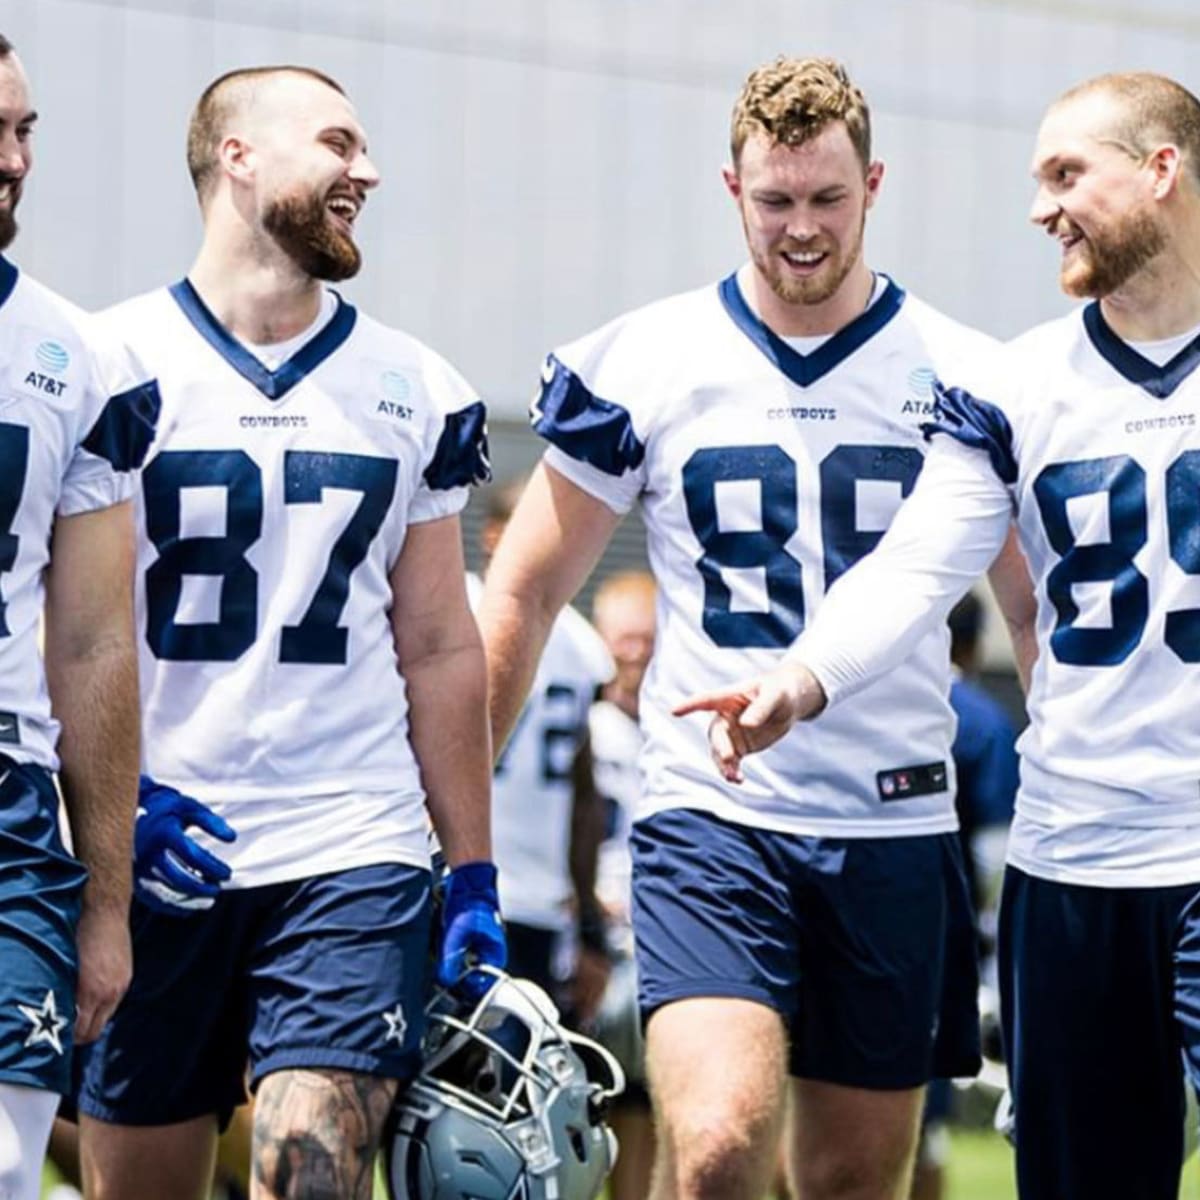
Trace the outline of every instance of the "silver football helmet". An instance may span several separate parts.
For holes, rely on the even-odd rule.
[[[438,993],[429,1007],[421,1073],[397,1099],[385,1143],[386,1175],[390,1200],[595,1200],[616,1159],[617,1142],[604,1120],[607,1103],[625,1087],[621,1069],[611,1054],[597,1043],[563,1028],[553,1002],[539,986],[481,967],[496,977],[488,992],[474,1007],[466,1010],[446,992]]]

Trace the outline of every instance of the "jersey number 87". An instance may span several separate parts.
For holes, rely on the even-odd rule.
[[[242,450],[202,451],[163,451],[146,467],[143,478],[147,533],[160,555],[146,571],[147,641],[159,659],[191,661],[234,661],[256,641],[258,621],[258,574],[245,555],[261,535],[263,518],[262,473],[257,464]],[[281,629],[279,661],[290,663],[344,664],[347,656],[348,629],[338,624],[349,594],[350,576],[363,560],[383,522],[395,490],[397,461],[360,455],[288,450],[284,456],[284,504],[320,503],[326,487],[362,492],[362,499],[331,548],[326,569],[300,622]],[[223,536],[181,536],[181,493],[186,488],[216,488],[226,491],[226,528]],[[176,623],[185,575],[217,576],[221,579],[218,621],[202,623]]]

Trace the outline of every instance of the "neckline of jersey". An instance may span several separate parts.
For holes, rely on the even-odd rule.
[[[898,313],[906,297],[906,292],[889,277],[884,291],[874,303],[812,352],[803,354],[777,335],[751,310],[740,289],[735,271],[717,285],[721,303],[734,323],[780,371],[801,387],[808,387],[838,366],[887,325]]]
[[[1113,331],[1104,318],[1099,301],[1093,301],[1083,309],[1083,320],[1086,332],[1096,351],[1120,374],[1128,381],[1140,387],[1155,399],[1166,400],[1200,365],[1200,335],[1188,343],[1166,363],[1160,366],[1147,358],[1122,339]]]
[[[0,254],[0,306],[7,302],[15,287],[19,274],[19,269],[5,257]]]
[[[215,317],[186,277],[167,289],[186,318],[218,354],[238,373],[270,400],[279,400],[337,350],[351,334],[357,319],[357,310],[334,292],[337,307],[331,319],[307,342],[273,371],[268,368],[233,336]]]

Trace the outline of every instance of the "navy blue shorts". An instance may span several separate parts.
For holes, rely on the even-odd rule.
[[[70,1087],[77,974],[76,930],[82,889],[87,877],[86,869],[65,851],[58,828],[58,797],[50,773],[0,756],[0,1081],[66,1094]]]
[[[81,1111],[111,1124],[166,1125],[214,1112],[223,1125],[244,1096],[248,1063],[252,1088],[266,1074],[283,1069],[339,1069],[404,1080],[416,1073],[429,985],[430,873],[410,866],[385,864],[331,873],[304,880],[223,892],[211,910],[181,917],[161,915],[135,901],[132,923],[135,971],[132,986],[98,1042],[85,1057],[78,1106]]]
[[[1184,1130],[1184,1069],[1200,1083],[1200,884],[1159,888],[1101,888],[1047,881],[1007,868],[999,929],[1001,1011],[1015,1111],[1017,1178],[1021,1200],[1071,1200],[1109,1196],[1127,1200],[1177,1200]]]
[[[756,829],[693,810],[668,810],[635,824],[632,835],[634,920],[642,1020],[666,1003],[690,997],[737,997],[760,1002],[781,1013],[791,1037],[790,1072],[796,1076],[875,1090],[918,1087],[934,1076],[974,1075],[980,1066],[975,945],[972,916],[957,834],[879,839],[837,839],[799,836]]]

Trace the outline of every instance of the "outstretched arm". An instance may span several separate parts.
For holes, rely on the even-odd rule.
[[[108,508],[57,518],[46,579],[45,626],[45,666],[53,709],[60,723],[61,785],[76,855],[88,869],[77,936],[79,952],[76,1035],[79,1042],[93,1041],[114,1010],[130,979],[132,964],[128,927],[135,806],[138,792],[139,724],[132,590],[134,563],[132,504],[126,501]]]
[[[488,570],[479,616],[487,654],[491,729],[494,751],[499,754],[510,735],[529,691],[547,639],[559,610],[574,596],[588,576],[621,518],[617,513],[544,463],[536,468],[506,528]]]
[[[767,748],[789,731],[796,721],[813,718],[826,706],[862,689],[907,658],[916,642],[944,619],[952,605],[991,564],[1003,544],[1011,517],[1010,496],[984,453],[939,436],[932,447],[919,480],[877,548],[835,583],[813,622],[773,672],[727,689],[689,698],[676,709],[677,716],[704,710],[716,713],[710,729],[710,747],[719,770],[729,781],[741,781],[740,761],[747,754]]]

